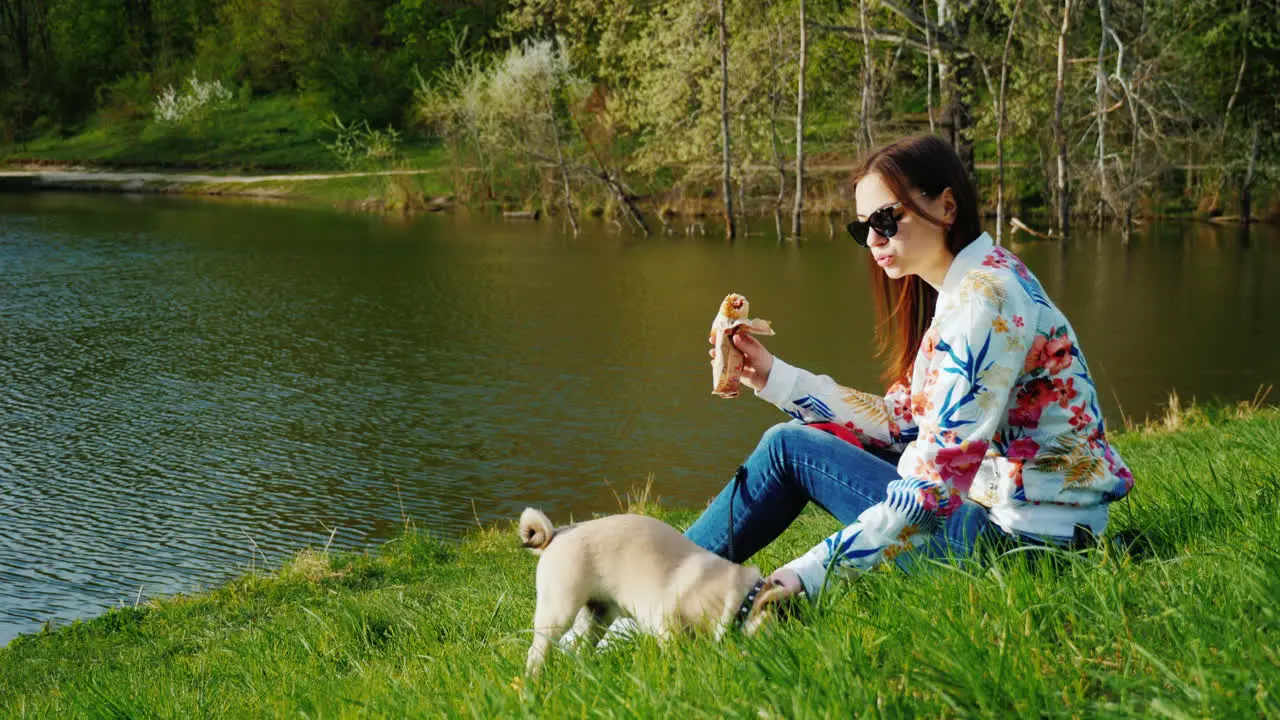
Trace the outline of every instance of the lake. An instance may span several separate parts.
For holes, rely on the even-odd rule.
[[[707,235],[668,234],[645,240],[596,222],[572,239],[557,222],[504,222],[465,212],[400,220],[306,208],[155,197],[33,194],[0,196],[0,644],[43,623],[91,616],[113,605],[209,586],[253,566],[273,565],[307,545],[367,549],[402,532],[405,523],[453,538],[477,524],[514,519],[525,505],[540,505],[558,522],[618,508],[616,496],[651,479],[654,493],[670,504],[698,507],[723,484],[766,427],[787,417],[749,394],[730,401],[711,396],[706,334],[724,294],[742,292],[778,332],[765,343],[783,359],[856,387],[878,391],[865,253],[846,236],[829,237],[824,220],[801,242],[778,243],[771,218],[753,221],[750,235],[730,245],[710,227]],[[1172,390],[1187,400],[1239,402],[1280,378],[1280,228],[1170,223],[1145,226],[1127,247],[1115,233],[1084,232],[1066,242],[1013,245],[1071,319],[1098,380],[1110,426],[1160,413]]]

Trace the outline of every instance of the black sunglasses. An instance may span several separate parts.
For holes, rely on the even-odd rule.
[[[898,230],[898,222],[906,213],[894,214],[896,210],[904,204],[900,201],[893,204],[879,209],[871,213],[865,221],[854,220],[847,225],[847,230],[856,242],[863,247],[867,247],[869,243],[869,231],[874,228],[878,234],[888,239],[893,238]]]

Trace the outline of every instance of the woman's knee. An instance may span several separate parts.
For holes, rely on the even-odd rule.
[[[816,432],[811,428],[807,428],[801,421],[794,420],[789,422],[774,424],[763,433],[759,444],[759,448],[767,448],[771,451],[780,454],[788,447],[793,447],[795,443],[804,439],[808,433]]]
[[[752,480],[758,482],[768,478],[785,482],[789,474],[790,463],[798,456],[799,451],[800,434],[807,430],[798,422],[774,424],[763,433],[755,449],[747,461],[745,466],[750,468],[753,475]]]
[[[799,465],[805,464],[822,455],[823,451],[822,444],[831,437],[822,431],[808,426],[798,421],[775,424],[764,432],[753,456],[754,463],[766,462],[780,479],[791,478]]]

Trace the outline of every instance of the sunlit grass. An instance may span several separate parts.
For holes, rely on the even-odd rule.
[[[755,638],[683,638],[664,648],[649,640],[571,656],[554,654],[542,679],[530,684],[522,679],[532,613],[535,558],[520,549],[512,526],[483,528],[457,544],[410,531],[371,554],[349,555],[311,548],[275,573],[248,575],[210,592],[119,609],[91,621],[20,638],[0,652],[0,713],[14,717],[511,716],[974,717],[1280,717],[1280,616],[1280,556],[1274,537],[1280,522],[1280,410],[1255,408],[1187,409],[1179,431],[1130,432],[1115,440],[1139,480],[1132,498],[1113,507],[1113,529],[1142,532],[1133,556],[1112,545],[1050,563],[1021,552],[963,570],[940,564],[921,577],[879,571],[836,590],[818,607]],[[751,562],[771,570],[834,528],[833,519],[807,511],[794,528]],[[685,527],[696,513],[662,509],[660,475],[649,488],[618,499]]]
[[[277,96],[238,103],[197,122],[177,126],[155,123],[150,116],[127,119],[99,118],[79,132],[66,137],[51,134],[21,146],[0,147],[0,161],[15,162],[26,160],[77,163],[97,166],[160,169],[212,169],[228,171],[342,171],[339,160],[323,143],[332,141],[332,133],[325,129],[323,117],[295,97]],[[423,160],[432,147],[422,143],[407,143],[400,150],[409,161]]]

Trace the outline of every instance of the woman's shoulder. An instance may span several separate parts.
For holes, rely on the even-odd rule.
[[[1030,309],[1035,306],[1054,308],[1040,282],[1021,259],[1004,247],[994,246],[981,256],[968,263],[957,284],[956,299],[963,303],[975,302],[988,305],[998,312],[1003,312],[1011,306],[1022,309]]]

